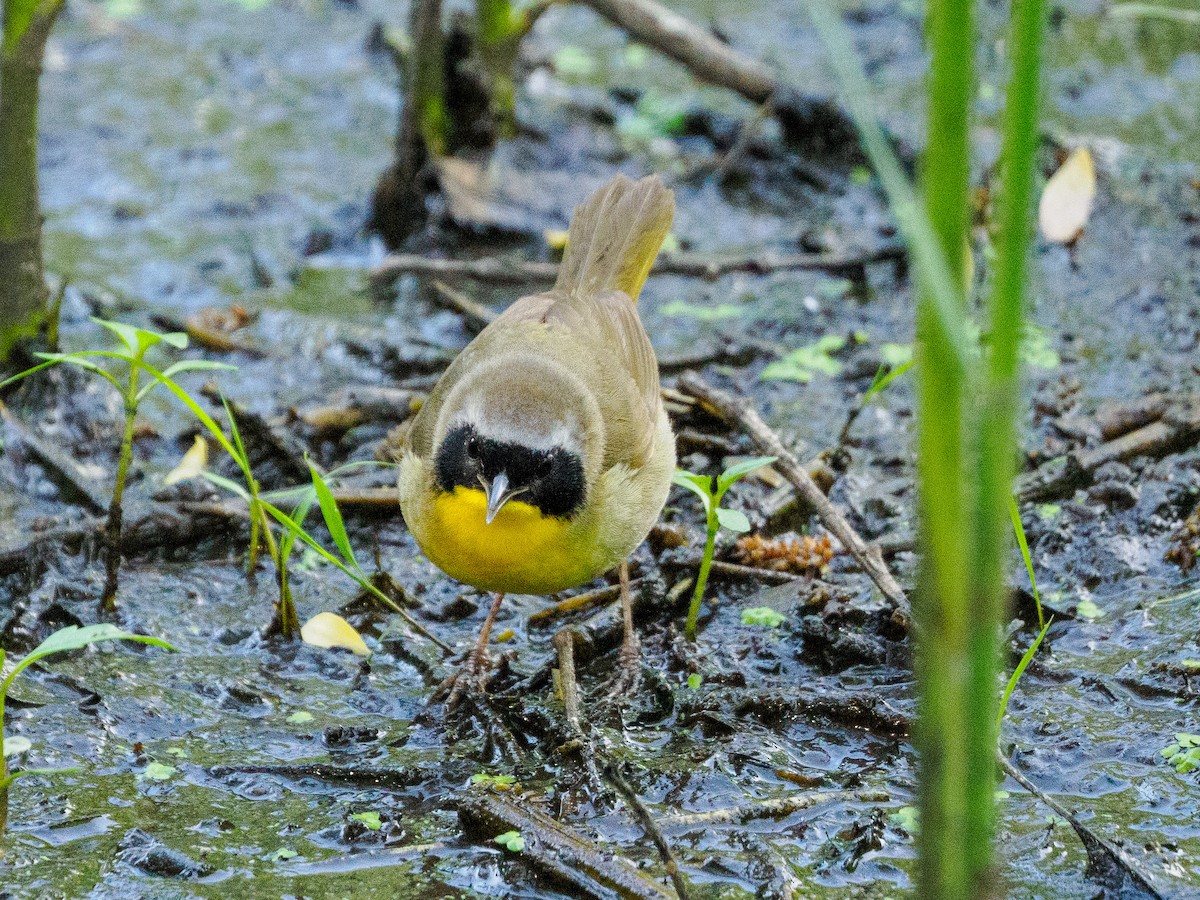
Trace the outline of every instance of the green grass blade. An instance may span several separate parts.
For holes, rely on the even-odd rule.
[[[324,479],[315,467],[310,462],[309,466],[317,499],[328,530],[335,544],[345,560],[357,571],[361,571],[348,537],[343,519],[334,497]]]
[[[961,318],[963,303],[963,286],[955,277],[931,221],[883,131],[871,102],[876,93],[868,83],[847,30],[838,19],[835,7],[819,0],[809,0],[806,8],[826,48],[828,58],[842,88],[846,105],[859,130],[862,145],[875,170],[906,243],[933,301],[937,316],[956,365],[964,371],[968,365],[967,349],[969,342]]]
[[[311,548],[320,556],[349,577],[393,612],[401,616],[411,628],[448,654],[452,652],[451,648],[417,622],[408,612],[397,605],[381,591],[363,574],[355,571],[325,548],[289,516],[270,503],[262,501],[262,508],[283,526],[294,534],[296,538]]]
[[[1009,511],[1013,529],[1029,578],[1037,612],[1039,628],[1044,628],[1045,624],[1038,586],[1026,537],[1021,520],[1019,508],[1016,499],[1010,496],[1010,502]]]
[[[85,626],[67,626],[53,633],[18,662],[12,671],[0,685],[0,696],[6,695],[8,688],[19,673],[29,666],[53,654],[82,648],[94,643],[111,640],[128,640],[157,646],[172,651],[176,650],[170,643],[158,638],[129,632],[107,623]]]
[[[1006,714],[1008,702],[1020,679],[1036,653],[1046,635],[1053,620],[1045,623],[1041,628],[1035,640],[1026,651],[1007,683],[1000,702],[996,721],[997,729],[1003,720]]]
[[[224,408],[229,425],[232,439],[237,451],[237,459],[242,464],[244,469],[249,467],[249,459],[245,449],[235,417],[229,404],[227,398],[221,395],[222,404]]]

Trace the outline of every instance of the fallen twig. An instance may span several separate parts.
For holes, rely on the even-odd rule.
[[[632,788],[625,780],[614,765],[608,764],[605,768],[605,777],[623,797],[633,814],[647,835],[654,843],[680,900],[689,900],[690,896],[686,882],[683,878],[678,861],[653,817]]]
[[[433,285],[436,295],[449,309],[462,315],[473,331],[480,331],[494,320],[497,315],[493,310],[476,301],[466,294],[453,288],[439,280],[434,280]]]
[[[751,403],[709,386],[697,373],[684,373],[678,380],[678,389],[696,398],[706,410],[746,432],[764,454],[776,456],[778,460],[774,465],[795,488],[802,498],[809,503],[826,529],[833,534],[864,569],[906,624],[909,618],[909,604],[906,596],[887,568],[878,547],[865,543],[841,513],[825,495],[796,457],[783,444],[779,438],[760,417]]]
[[[488,842],[497,835],[510,831],[520,832],[525,844],[519,857],[547,875],[569,887],[579,896],[608,899],[614,894],[626,900],[663,900],[671,896],[663,887],[644,877],[632,863],[615,853],[610,844],[602,850],[580,833],[522,802],[518,798],[477,789],[469,792],[458,800],[459,819],[467,831]]]
[[[818,270],[838,274],[860,269],[866,264],[903,258],[901,245],[887,244],[875,249],[853,254],[808,253],[790,254],[762,253],[754,256],[721,258],[703,254],[681,253],[660,255],[652,271],[656,275],[677,275],[712,281],[729,274],[742,273],[761,275],[787,270]],[[469,260],[438,259],[414,254],[397,253],[389,255],[370,272],[373,282],[388,282],[406,273],[437,278],[464,278],[496,284],[523,284],[555,281],[559,267],[557,263],[508,260],[492,257]]]
[[[563,616],[589,609],[595,606],[605,605],[613,602],[620,597],[620,585],[605,585],[605,586],[570,597],[530,615],[527,622],[529,628],[545,628]],[[637,585],[636,579],[632,584]]]
[[[349,785],[365,789],[403,790],[421,782],[427,775],[417,768],[395,769],[382,769],[351,766],[347,767],[324,764],[286,765],[220,765],[209,768],[208,773],[217,779],[240,774],[277,776],[291,780],[313,779],[338,784]]]
[[[1151,879],[1140,871],[1137,865],[1124,851],[1098,836],[1064,806],[1042,791],[1029,779],[1002,753],[998,751],[997,756],[999,764],[1005,773],[1071,825],[1084,847],[1088,860],[1086,876],[1121,897],[1134,896],[1129,892],[1136,891],[1136,895],[1160,899],[1162,895],[1151,883]]]
[[[1032,472],[1022,474],[1016,479],[1015,490],[1020,500],[1042,502],[1063,497],[1091,482],[1093,472],[1108,462],[1124,460],[1139,456],[1161,456],[1184,449],[1200,439],[1200,396],[1186,396],[1167,401],[1148,397],[1148,404],[1138,408],[1123,408],[1097,421],[1104,435],[1115,434],[1122,428],[1150,418],[1148,423],[1108,440],[1096,447],[1077,451],[1048,461]]]
[[[740,53],[704,29],[653,0],[580,0],[584,4],[622,28],[633,38],[656,49],[685,66],[699,79],[734,91],[754,103],[763,104],[769,102],[789,141],[832,151],[843,151],[858,148],[857,134],[850,118],[835,102],[802,93],[794,87],[781,81],[769,67]]]
[[[51,479],[81,500],[88,509],[96,513],[106,513],[109,502],[108,493],[87,474],[76,460],[56,447],[37,437],[4,403],[0,401],[0,419],[5,425],[41,464]]]
[[[712,575],[723,575],[734,579],[763,581],[773,584],[781,584],[799,581],[811,580],[807,576],[770,568],[743,565],[714,559],[711,564]],[[664,568],[684,568],[693,569],[700,564],[700,556],[689,556],[685,557],[672,557],[663,561]]]
[[[909,733],[910,723],[908,716],[892,707],[884,697],[869,691],[843,691],[820,688],[758,689],[722,688],[687,702],[687,713],[691,715],[715,712],[720,715],[756,716],[776,725],[786,716],[816,717],[826,721],[862,728],[875,734],[902,737]]]
[[[720,824],[742,824],[758,819],[784,817],[805,809],[834,802],[887,803],[891,801],[890,795],[882,791],[863,790],[859,791],[844,790],[815,792],[751,802],[732,807],[661,817],[658,821],[659,826],[665,829],[705,827]]]

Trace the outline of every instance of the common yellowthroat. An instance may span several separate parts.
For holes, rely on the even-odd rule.
[[[400,502],[407,525],[427,557],[452,578],[497,594],[466,666],[469,678],[478,678],[487,665],[486,646],[504,593],[548,594],[583,584],[621,564],[647,535],[665,504],[675,464],[674,436],[661,402],[657,361],[635,304],[674,216],[674,196],[656,176],[634,181],[621,174],[576,209],[554,289],[517,300],[466,347],[449,367],[412,423],[399,469]],[[623,593],[627,650],[636,648],[627,589]]]

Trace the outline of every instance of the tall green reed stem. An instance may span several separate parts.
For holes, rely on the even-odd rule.
[[[993,780],[989,771],[982,782],[988,793],[985,804],[978,804],[975,763],[979,743],[992,741],[992,699],[976,711],[967,700],[981,660],[971,651],[981,644],[986,624],[973,614],[970,588],[974,536],[965,524],[973,504],[965,474],[968,444],[965,399],[970,391],[971,367],[961,367],[952,350],[952,340],[934,313],[928,288],[922,284],[917,310],[918,483],[923,552],[913,607],[918,626],[915,670],[921,690],[920,713],[914,738],[919,754],[918,770],[921,812],[919,881],[926,896],[977,897],[981,844],[985,871],[989,862]],[[963,288],[953,313],[957,325],[966,321],[964,256],[968,245],[968,195],[970,156],[970,102],[973,86],[974,2],[931,0],[927,8],[927,39],[930,49],[928,138],[919,186],[927,215],[952,278]],[[992,750],[982,753],[983,764],[992,765]]]
[[[1042,0],[1012,0],[1012,75],[1004,121],[1002,186],[997,195],[997,258],[988,303],[992,350],[981,365],[966,338],[967,311],[965,275],[969,225],[970,101],[973,93],[974,3],[930,0],[927,22],[931,53],[929,136],[918,198],[884,137],[871,106],[871,92],[844,29],[826,4],[813,0],[808,6],[845,90],[847,102],[913,258],[918,279],[919,404],[918,461],[923,558],[913,605],[916,633],[915,667],[921,692],[920,717],[913,737],[918,748],[921,809],[919,895],[931,897],[991,897],[999,892],[992,864],[999,621],[1006,594],[1003,563],[1007,548],[1008,500],[1015,459],[1015,415],[1026,256],[1031,230],[1032,160],[1036,140],[1040,44],[1044,15]]]

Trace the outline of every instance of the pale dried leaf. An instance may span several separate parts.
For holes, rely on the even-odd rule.
[[[1085,227],[1092,208],[1096,189],[1095,169],[1091,153],[1087,148],[1079,148],[1073,152],[1048,181],[1043,191],[1039,206],[1039,226],[1044,237],[1051,242],[1069,244],[1077,239]]]
[[[322,612],[313,617],[301,627],[301,639],[311,645],[324,648],[341,648],[349,650],[357,655],[366,656],[370,655],[370,651],[359,633],[342,617],[330,612]]]
[[[198,477],[205,470],[208,460],[208,445],[203,436],[197,435],[192,446],[184,455],[178,465],[165,476],[164,484],[168,486]]]

